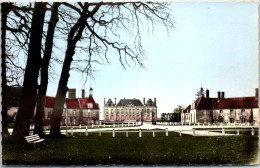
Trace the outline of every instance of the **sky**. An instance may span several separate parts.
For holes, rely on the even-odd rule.
[[[68,87],[77,89],[77,97],[81,97],[81,89],[83,88],[88,92],[90,85],[93,89],[93,95],[96,102],[100,104],[101,120],[103,117],[103,108],[104,98],[118,101],[124,98],[128,99],[137,98],[141,100],[145,97],[146,101],[150,98],[157,98],[157,114],[159,118],[161,113],[170,112],[179,105],[188,106],[196,98],[195,93],[202,87],[210,90],[210,97],[217,97],[217,91],[221,91],[225,92],[225,97],[232,97],[253,96],[258,85],[258,4],[254,2],[221,2],[214,3],[202,2],[175,2],[170,4],[171,13],[176,26],[168,33],[162,26],[156,25],[154,34],[143,33],[142,38],[142,43],[146,52],[145,69],[133,66],[129,67],[125,69],[121,66],[117,56],[112,52],[108,57],[110,61],[110,65],[94,67],[98,70],[95,74],[95,79],[90,80],[83,86],[84,80],[79,72],[70,72],[71,76],[69,80]],[[58,80],[49,83],[47,95],[52,96],[56,95]],[[60,69],[57,67],[57,73],[59,73]]]

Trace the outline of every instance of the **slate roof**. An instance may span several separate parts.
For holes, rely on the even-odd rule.
[[[144,106],[139,99],[122,99],[118,102],[117,106]]]
[[[146,103],[147,106],[153,106],[153,100],[152,102],[151,97]]]

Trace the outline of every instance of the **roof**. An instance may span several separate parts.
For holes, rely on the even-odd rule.
[[[66,101],[66,105],[68,109],[88,109],[87,103],[91,103],[93,104],[93,108],[90,109],[99,109],[99,107],[98,107],[96,102],[95,101],[91,95],[89,98],[66,98],[65,103]],[[57,98],[53,97],[46,96],[46,102],[45,107],[52,108],[54,108],[55,103],[55,99]]]
[[[80,109],[79,103],[77,98],[66,98],[66,103],[67,109]]]
[[[90,103],[94,104],[93,105],[93,108],[90,109],[99,109],[99,108],[96,103],[92,96],[88,97],[90,98],[83,98],[85,99],[81,98],[79,100],[81,109],[89,109],[87,104]]]
[[[109,99],[105,105],[106,106],[113,106],[114,105],[111,99]]]
[[[191,105],[188,106],[188,108],[187,106],[183,112],[186,113],[190,111],[191,107]]]
[[[122,99],[118,102],[117,106],[144,106],[139,99]]]
[[[200,97],[196,100],[198,100],[197,104],[195,104],[195,108],[198,109],[213,109],[214,106],[217,101],[217,98],[206,98],[203,96],[201,97]]]
[[[246,97],[228,98],[223,98],[219,100],[217,99],[219,98],[206,98],[202,96],[203,97],[198,97],[196,101],[195,102],[195,109],[233,109],[240,108],[238,109],[249,108],[258,108],[258,98],[254,97]],[[189,111],[188,110],[190,109],[190,104],[184,111],[184,113]]]
[[[54,108],[55,101],[55,97],[52,97],[46,96],[46,100],[45,107],[52,108]]]
[[[244,108],[256,108],[260,107],[258,105],[258,98],[252,97],[242,97],[238,98],[225,98],[219,101],[215,107],[217,109],[227,109]]]
[[[147,106],[153,106],[153,100],[152,102],[151,97],[146,103]]]

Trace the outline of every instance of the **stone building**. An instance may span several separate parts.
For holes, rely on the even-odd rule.
[[[183,112],[181,116],[181,122],[202,123],[259,123],[259,115],[258,94],[258,88],[255,88],[255,97],[245,97],[225,98],[225,92],[217,92],[217,98],[209,98],[209,90],[206,90],[206,97],[202,96],[198,97],[196,101],[187,107]]]
[[[63,111],[61,125],[66,125],[66,112],[67,110],[68,120],[68,125],[89,125],[93,123],[94,124],[99,124],[99,114],[100,112],[98,103],[96,103],[93,97],[93,90],[94,89],[90,88],[89,97],[85,97],[85,90],[82,90],[82,97],[80,98],[76,98],[76,89],[69,89],[69,97],[65,99],[64,109]],[[51,114],[53,110],[55,101],[55,97],[51,97],[47,96],[46,99],[44,122],[45,126],[50,124],[50,120]]]
[[[145,104],[145,98],[143,99],[143,103],[138,99],[121,99],[117,104],[116,101],[116,97],[114,102],[110,99],[106,102],[104,98],[104,122],[136,122],[140,121],[147,122],[155,122],[157,119],[157,112],[156,99],[155,97],[153,102],[152,99],[148,99],[148,100]]]

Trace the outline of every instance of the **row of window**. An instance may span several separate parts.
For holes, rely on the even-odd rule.
[[[111,109],[110,111],[112,112],[116,111],[117,112],[121,112],[119,111],[124,112],[122,111],[129,112],[127,111],[132,112],[130,111],[137,112],[142,112],[140,111],[146,112],[144,111],[149,112],[151,111],[154,112],[154,109],[145,109],[147,110],[143,109],[142,110],[136,109],[120,109],[122,110],[116,109]],[[109,110],[110,109],[106,109],[106,112],[109,112]]]
[[[234,116],[234,110],[232,108],[230,111],[230,116]],[[243,115],[245,115],[245,110],[243,108],[241,111],[241,115],[245,116]],[[223,116],[223,110],[220,110],[220,115]]]

